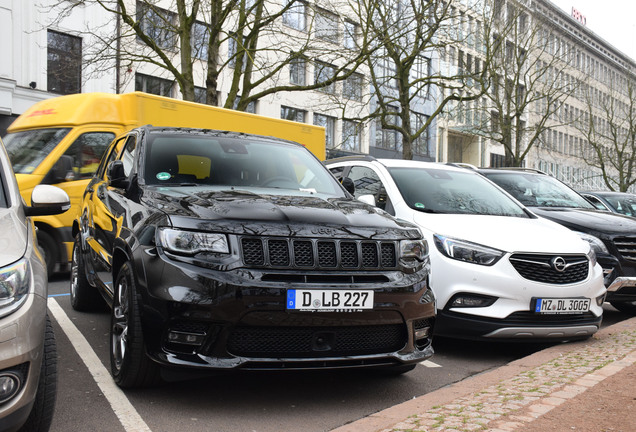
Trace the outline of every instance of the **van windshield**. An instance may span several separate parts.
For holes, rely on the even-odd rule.
[[[69,128],[48,128],[23,131],[8,134],[3,138],[7,152],[13,165],[13,169],[16,174],[30,174],[34,171],[44,158],[50,154],[71,129]]]

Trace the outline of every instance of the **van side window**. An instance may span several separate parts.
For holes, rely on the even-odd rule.
[[[66,151],[64,155],[71,156],[73,163],[74,180],[89,178],[93,176],[97,170],[100,161],[103,154],[114,137],[114,133],[108,132],[90,132],[80,135]]]

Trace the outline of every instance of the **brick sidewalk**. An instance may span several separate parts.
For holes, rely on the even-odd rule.
[[[587,341],[557,345],[489,372],[478,375],[335,429],[333,432],[394,432],[481,431],[486,430],[496,432],[522,430],[533,421],[569,400],[592,388],[604,379],[636,364],[636,317],[601,330]],[[624,413],[631,417],[634,413]]]

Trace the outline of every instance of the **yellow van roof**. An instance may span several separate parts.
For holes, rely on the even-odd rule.
[[[87,93],[62,96],[44,100],[37,103],[32,106],[15,120],[8,129],[8,132],[39,127],[55,127],[73,126],[88,123],[121,123],[121,95],[102,93]]]

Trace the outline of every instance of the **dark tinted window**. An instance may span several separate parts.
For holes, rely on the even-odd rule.
[[[48,35],[47,58],[47,89],[51,92],[61,94],[72,94],[81,92],[81,74],[82,42],[81,38],[58,32],[49,30],[47,34]]]

